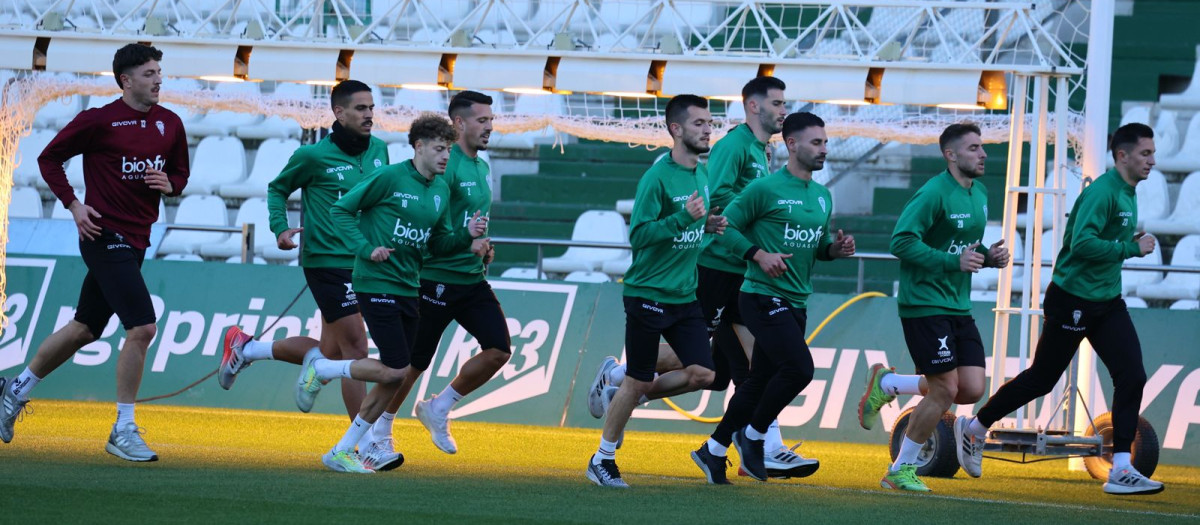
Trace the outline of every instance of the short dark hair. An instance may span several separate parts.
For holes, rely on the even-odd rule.
[[[475,91],[465,90],[456,94],[451,98],[448,110],[448,114],[451,119],[462,114],[465,110],[469,110],[474,104],[481,104],[491,106],[493,103],[493,98],[485,94]]]
[[[151,60],[158,61],[162,61],[162,52],[152,46],[136,43],[128,44],[116,51],[113,60],[113,71],[115,80],[120,88],[124,89],[124,85],[121,83],[120,76],[126,73],[130,70],[145,64]]]
[[[352,95],[359,92],[372,92],[371,88],[366,84],[360,81],[348,79],[340,82],[334,86],[330,93],[331,106],[336,107],[345,107],[349,102]]]
[[[418,140],[443,140],[449,143],[454,143],[457,139],[457,132],[447,118],[435,113],[426,112],[413,121],[408,136],[409,144],[415,147]]]
[[[783,122],[782,131],[782,135],[785,139],[795,133],[800,132],[810,127],[825,127],[825,122],[821,118],[814,114],[809,112],[797,112],[788,115]]]
[[[1129,123],[1118,128],[1113,134],[1110,143],[1110,147],[1114,162],[1117,158],[1117,151],[1122,150],[1129,153],[1141,138],[1146,138],[1154,139],[1154,134],[1153,129],[1148,125],[1140,123]]]
[[[786,84],[781,80],[775,77],[769,76],[758,76],[745,84],[741,94],[744,101],[754,96],[766,96],[769,90],[773,89],[786,90]]]
[[[939,150],[944,151],[954,142],[966,135],[973,133],[982,136],[981,130],[976,124],[968,122],[964,122],[950,125],[943,131],[939,138]]]
[[[688,94],[682,94],[674,97],[669,100],[665,109],[665,119],[668,126],[673,123],[684,124],[688,110],[692,107],[697,107],[703,109],[708,109],[709,105],[707,99],[696,95]]]

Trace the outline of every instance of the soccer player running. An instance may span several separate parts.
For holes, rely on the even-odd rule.
[[[147,446],[135,421],[135,401],[142,378],[147,347],[156,335],[156,317],[149,292],[140,271],[149,242],[151,226],[157,219],[162,195],[178,196],[188,182],[189,158],[184,126],[176,114],[158,105],[162,74],[160,64],[162,53],[149,45],[129,44],[115,52],[112,71],[123,95],[105,106],[81,112],[55,136],[38,158],[39,167],[52,192],[72,214],[78,230],[80,254],[89,271],[84,278],[74,319],[43,341],[28,366],[16,378],[0,378],[0,437],[6,444],[13,439],[15,419],[25,410],[32,389],[84,346],[100,338],[114,312],[127,332],[117,363],[117,417],[106,445],[106,451],[120,458],[135,462],[156,461],[159,456]],[[69,158],[83,154],[86,203],[77,199],[62,166]]]
[[[630,233],[633,261],[624,279],[624,306],[626,314],[625,342],[628,365],[626,376],[609,404],[598,451],[589,460],[585,477],[600,486],[627,488],[615,461],[616,448],[635,407],[641,402],[699,390],[711,383],[714,377],[712,359],[702,311],[696,296],[698,280],[696,263],[702,248],[703,234],[724,232],[725,217],[707,214],[709,188],[705,165],[699,163],[699,155],[708,151],[712,120],[706,99],[693,95],[679,95],[668,101],[665,118],[673,143],[670,154],[656,161],[639,181],[631,219]],[[660,337],[665,339],[683,367],[655,377]]]
[[[418,316],[418,276],[426,255],[449,255],[487,244],[482,238],[488,220],[476,211],[465,228],[454,228],[449,210],[449,189],[439,175],[444,172],[456,132],[444,117],[428,114],[413,121],[408,140],[414,148],[414,159],[379,169],[335,203],[331,213],[337,231],[344,237],[355,254],[353,286],[360,300],[359,308],[379,351],[380,359],[332,360],[322,358],[306,359],[304,377],[308,385],[344,376],[379,383],[368,394],[348,430],[330,452],[323,456],[323,463],[332,470],[357,473],[371,473],[375,465],[369,460],[364,464],[354,449],[381,415],[409,372],[411,350],[415,341]]]
[[[1072,208],[1054,266],[1052,281],[1045,294],[1043,327],[1031,366],[1003,385],[973,418],[958,417],[955,426],[959,462],[972,477],[981,476],[982,448],[990,426],[1016,409],[1051,392],[1071,362],[1082,339],[1086,337],[1108,369],[1114,386],[1112,468],[1102,490],[1108,494],[1129,495],[1155,494],[1164,490],[1164,483],[1148,479],[1131,465],[1131,449],[1136,433],[1146,378],[1139,339],[1121,295],[1121,265],[1125,259],[1144,256],[1155,250],[1156,238],[1137,231],[1137,184],[1146,179],[1155,164],[1153,130],[1144,124],[1133,123],[1122,126],[1112,135],[1111,150],[1116,165],[1083,190]]]
[[[860,425],[869,430],[879,420],[879,409],[900,394],[925,395],[913,411],[897,457],[880,482],[883,488],[925,492],[931,491],[916,475],[918,455],[943,415],[954,403],[969,404],[977,402],[983,394],[985,375],[984,347],[972,316],[969,296],[971,275],[983,267],[1003,268],[1011,258],[1001,238],[987,249],[980,248],[987,219],[987,187],[974,181],[984,174],[986,156],[978,127],[969,123],[948,125],[938,140],[948,169],[924,184],[904,207],[893,233],[890,251],[902,261],[898,305],[904,336],[918,375],[899,375],[877,363],[870,370],[867,389],[860,404]]]
[[[785,167],[767,177],[750,183],[724,212],[730,228],[719,241],[728,250],[755,264],[748,264],[739,297],[740,314],[756,340],[748,379],[737,387],[719,424],[709,439],[690,455],[711,484],[726,484],[726,452],[732,442],[739,450],[741,469],[756,480],[766,481],[769,475],[764,459],[764,440],[772,422],[812,380],[815,366],[805,339],[807,298],[812,294],[811,270],[817,259],[827,261],[855,254],[854,238],[839,230],[831,236],[832,197],[827,188],[812,180],[813,172],[823,169],[828,143],[823,120],[808,112],[789,114],[781,129],[790,155]],[[810,475],[820,467],[815,461],[794,473],[799,477]]]
[[[416,416],[429,431],[434,445],[446,454],[456,454],[457,445],[449,430],[449,413],[456,403],[486,383],[511,357],[510,336],[505,315],[486,277],[486,264],[490,263],[494,253],[487,244],[482,257],[466,251],[443,256],[434,256],[425,261],[420,280],[419,320],[415,343],[412,350],[410,375],[370,432],[376,441],[390,439],[394,417],[421,373],[430,366],[444,331],[453,319],[478,341],[482,350],[464,363],[458,374],[442,392],[416,404]],[[449,186],[449,215],[456,226],[467,228],[475,211],[480,211],[484,217],[489,217],[492,200],[488,163],[478,155],[480,151],[486,150],[492,129],[492,97],[473,91],[462,91],[451,99],[448,112],[458,134],[457,142],[451,147],[445,173],[442,178]]]

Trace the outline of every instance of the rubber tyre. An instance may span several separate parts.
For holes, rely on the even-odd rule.
[[[956,417],[952,412],[945,412],[917,459],[917,475],[924,477],[952,478],[960,469],[955,449],[956,444],[953,432],[953,427]],[[911,408],[901,413],[894,426],[890,436],[890,456],[893,462],[898,455],[913,409]]]
[[[1139,416],[1138,420],[1136,436],[1131,448],[1131,462],[1135,469],[1147,477],[1152,476],[1157,467],[1160,450],[1160,443],[1156,432],[1150,423],[1143,417]],[[1103,437],[1102,455],[1083,458],[1088,472],[1095,480],[1107,480],[1112,466],[1112,442],[1113,432],[1112,413],[1108,412],[1100,415],[1093,421],[1095,432],[1091,426],[1086,429],[1084,435],[1089,437],[1098,433]]]

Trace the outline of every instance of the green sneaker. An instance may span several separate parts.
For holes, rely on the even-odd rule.
[[[882,378],[895,372],[885,366],[877,363],[870,367],[865,391],[860,401],[858,411],[860,426],[867,430],[871,430],[879,420],[879,409],[894,400],[896,396],[888,394],[881,386]]]
[[[898,490],[921,492],[933,492],[916,476],[916,465],[902,465],[898,471],[893,471],[889,468],[887,475],[881,479],[880,485],[884,488],[888,488]]]
[[[295,394],[295,400],[300,411],[307,413],[311,411],[318,393],[324,384],[317,375],[314,363],[317,359],[324,358],[318,349],[314,348],[305,355],[302,365],[301,372],[296,385]]]
[[[338,472],[342,472],[362,474],[372,474],[375,472],[364,465],[358,455],[352,451],[331,451],[323,455],[322,460],[323,464],[330,469]]]

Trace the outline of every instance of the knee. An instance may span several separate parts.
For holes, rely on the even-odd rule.
[[[409,374],[410,367],[406,366],[406,367],[397,369],[395,368],[388,367],[386,372],[382,376],[379,382],[380,384],[393,385],[398,385],[405,381]]]
[[[70,330],[69,335],[74,347],[81,347],[98,340],[98,335],[92,333],[91,329],[86,325],[77,321],[73,321],[69,324]]]
[[[491,364],[495,370],[504,366],[511,359],[511,354],[497,349],[490,349],[485,351]]]
[[[366,339],[365,335],[353,334],[340,339],[337,349],[340,353],[340,358],[352,360],[363,359],[368,356]]]
[[[1123,368],[1113,375],[1113,379],[1114,387],[1119,386],[1131,388],[1135,388],[1139,390],[1143,389],[1147,381],[1147,376],[1143,366]]]
[[[693,390],[697,390],[705,388],[712,384],[715,379],[715,372],[709,369],[698,366],[696,366],[689,372],[689,387]]]
[[[929,381],[929,387],[927,395],[925,397],[947,406],[954,403],[959,397],[960,390],[957,382],[947,381]]]
[[[156,335],[156,324],[147,324],[127,329],[126,336],[127,341],[138,344],[143,347],[147,347]]]

